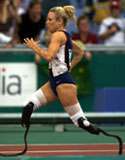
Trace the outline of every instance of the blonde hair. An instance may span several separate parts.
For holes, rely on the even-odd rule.
[[[50,9],[50,12],[54,12],[56,15],[56,19],[58,19],[62,18],[63,19],[64,27],[66,27],[68,23],[68,21],[74,19],[74,20],[76,24],[76,18],[74,14],[75,10],[74,6],[68,5],[70,6],[59,7],[61,6],[54,7]]]

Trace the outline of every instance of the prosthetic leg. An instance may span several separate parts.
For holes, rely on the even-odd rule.
[[[33,111],[34,105],[32,102],[30,102],[23,108],[22,112],[22,116],[21,123],[23,127],[28,127],[30,124],[30,118]]]
[[[89,132],[89,133],[99,135],[100,131],[99,127],[95,124],[92,124],[86,120],[82,117],[81,116],[78,120],[78,123],[79,127]]]

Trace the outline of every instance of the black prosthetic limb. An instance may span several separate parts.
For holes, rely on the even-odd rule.
[[[82,117],[81,116],[78,120],[79,127],[86,130],[92,134],[94,134],[99,135],[100,131],[100,130],[97,125],[89,123],[91,124],[87,126],[84,124],[85,119]]]
[[[27,136],[29,131],[30,125],[30,118],[33,111],[34,104],[32,102],[28,103],[23,109],[22,112],[22,116],[21,123],[23,127],[27,127],[26,128],[24,136],[24,141],[25,147],[23,151],[13,154],[6,154],[0,153],[0,157],[9,157],[18,156],[22,155],[26,153],[28,148],[27,141]]]
[[[90,125],[88,121],[88,125],[84,125],[87,124],[85,122],[86,120],[82,117],[81,116],[78,120],[78,124],[80,128],[87,130],[89,133],[99,135],[101,133],[105,135],[105,136],[112,137],[118,140],[119,144],[119,150],[118,154],[121,155],[123,150],[123,144],[122,140],[119,136],[107,133],[107,132],[100,128],[95,124],[90,123]]]
[[[31,102],[30,102],[23,108],[22,113],[21,125],[24,127],[28,127],[30,124],[30,118],[33,111],[34,104]]]
[[[0,153],[0,157],[11,157],[18,156],[22,155],[26,153],[28,148],[27,141],[27,136],[29,131],[29,127],[31,126],[26,127],[26,129],[24,135],[24,140],[25,148],[23,149],[24,150],[14,154],[8,154]]]

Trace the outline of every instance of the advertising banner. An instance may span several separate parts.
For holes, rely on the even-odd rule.
[[[26,98],[30,96],[37,88],[37,69],[35,63],[0,63],[0,107],[9,106],[22,106],[22,104]]]

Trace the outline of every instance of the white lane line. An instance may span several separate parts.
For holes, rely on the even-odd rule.
[[[60,146],[60,145],[65,146],[70,146],[75,145],[75,146],[79,145],[80,146],[84,146],[89,145],[87,146],[96,145],[107,145],[105,146],[110,145],[118,145],[118,143],[99,143],[101,144],[93,143],[89,144],[85,143],[87,144],[28,144],[28,146],[57,146],[55,145]],[[24,146],[24,144],[0,144],[0,148],[2,146]]]
[[[118,150],[55,150],[47,151],[43,151],[37,150],[39,151],[27,151],[27,153],[75,153],[73,152],[77,153],[81,153],[84,152],[82,153],[91,152],[89,153],[95,152],[93,153],[100,152],[118,152]],[[22,151],[0,151],[0,152],[5,153],[17,153]],[[124,149],[123,152],[125,151]]]

